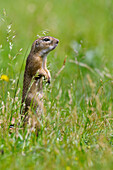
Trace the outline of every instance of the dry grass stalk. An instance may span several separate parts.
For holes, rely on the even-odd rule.
[[[65,56],[62,67],[61,66],[60,70],[56,73],[55,78],[58,77],[61,72],[65,67],[65,63],[66,63],[67,56]]]
[[[88,69],[89,70],[93,73],[95,73],[93,69],[86,64],[81,62],[78,62],[76,58],[75,62],[74,60],[69,60],[69,62],[74,63],[75,63],[75,64]]]

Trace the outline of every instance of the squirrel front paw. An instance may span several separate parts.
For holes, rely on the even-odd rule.
[[[44,77],[44,79],[46,82],[46,83],[50,84],[51,80],[51,79],[48,75]]]
[[[50,76],[47,81],[48,84],[50,84],[51,80]]]
[[[38,70],[38,71],[35,76],[35,80],[40,79],[43,75],[44,79],[44,81],[45,79],[47,83],[50,84],[51,78],[50,73],[47,69],[43,70],[45,69],[42,69]]]

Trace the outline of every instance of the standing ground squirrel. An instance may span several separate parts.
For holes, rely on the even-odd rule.
[[[48,53],[54,49],[55,49],[58,44],[59,40],[49,36],[44,36],[46,37],[42,37],[34,41],[34,42],[32,45],[32,47],[29,55],[27,59],[26,64],[24,75],[23,87],[22,100],[21,114],[24,115],[27,113],[30,107],[36,112],[37,116],[40,109],[41,111],[43,104],[41,100],[41,99],[43,95],[42,90],[42,81],[43,83],[42,76],[48,82],[46,83],[50,83],[50,72],[46,69],[47,57]]]

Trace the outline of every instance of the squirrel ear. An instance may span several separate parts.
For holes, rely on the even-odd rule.
[[[35,46],[38,47],[39,45],[38,41],[37,40]]]

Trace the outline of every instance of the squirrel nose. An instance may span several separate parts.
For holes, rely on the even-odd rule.
[[[57,40],[56,38],[56,44],[60,43],[59,42],[58,38]]]

